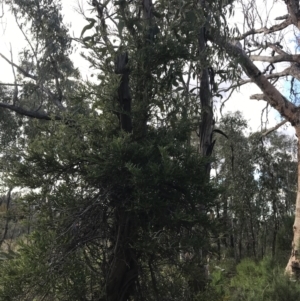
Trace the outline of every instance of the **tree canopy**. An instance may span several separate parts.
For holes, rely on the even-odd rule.
[[[289,53],[281,44],[281,35],[271,36],[289,26],[298,28],[299,4],[294,1],[284,1],[289,14],[277,17],[275,26],[265,27],[256,2],[192,0],[90,1],[88,10],[79,9],[86,23],[78,37],[71,36],[70,29],[63,21],[61,1],[14,1],[1,2],[8,7],[25,39],[26,45],[15,62],[12,48],[10,58],[0,53],[1,58],[12,67],[14,82],[0,84],[0,131],[2,188],[7,194],[1,202],[1,221],[4,230],[1,245],[7,244],[10,248],[1,250],[0,300],[203,300],[212,296],[223,299],[225,292],[218,290],[216,277],[210,275],[209,260],[233,259],[237,264],[246,257],[261,259],[268,255],[279,262],[287,253],[287,237],[295,207],[292,200],[295,196],[297,176],[294,139],[273,132],[278,127],[246,136],[247,122],[240,113],[225,116],[218,122],[214,109],[214,100],[224,98],[224,93],[251,82],[258,86],[263,94],[255,94],[251,98],[264,101],[275,109],[288,121],[300,132],[296,88],[298,55]],[[82,56],[93,71],[93,78],[84,80],[71,57],[76,45],[83,46]],[[295,272],[298,266],[298,217],[296,213],[292,254],[286,271]],[[287,75],[293,76],[291,100],[282,94],[275,80]],[[237,7],[242,7],[245,20],[244,33],[229,23]],[[275,64],[283,61],[292,63],[285,71],[277,71]],[[253,61],[268,61],[267,68],[255,65]],[[18,235],[10,229],[13,224],[18,226]],[[233,280],[243,276],[242,267]],[[7,242],[9,235],[14,243],[14,248]],[[262,56],[271,49],[270,57]]]

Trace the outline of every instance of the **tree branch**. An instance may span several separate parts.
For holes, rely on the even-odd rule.
[[[41,85],[37,85],[40,89],[48,95],[52,101],[60,110],[65,111],[66,109],[61,102],[49,88],[45,88]],[[0,53],[0,56],[6,61],[13,67],[17,68],[24,76],[32,79],[38,82],[38,77],[33,75],[29,73],[25,70],[11,61],[12,60],[7,59],[4,55]],[[58,90],[59,96],[60,94],[60,90]],[[59,86],[57,83],[57,88],[59,88]],[[15,85],[14,85],[15,87],[17,86]]]
[[[36,80],[39,79],[35,76],[29,73],[25,70],[8,59],[2,54],[0,52],[0,56],[8,63],[12,66],[16,67],[24,76],[32,79]]]
[[[291,72],[291,67],[289,67],[284,70],[280,72],[263,75],[268,79],[275,79],[286,76],[290,76],[289,75],[293,76]],[[254,82],[250,79],[244,79],[246,80],[238,81],[237,84],[229,86],[228,88],[220,89],[220,93],[228,92],[230,90],[234,88],[236,88],[246,84]],[[299,75],[298,76],[299,78]]]
[[[18,86],[23,86],[23,84],[8,83],[1,83],[0,81],[0,86],[15,86],[13,87]]]
[[[264,27],[259,29],[252,29],[241,35],[235,38],[235,39],[239,40],[243,40],[247,37],[254,34],[260,34],[262,33],[267,34],[279,31],[287,27],[292,24],[292,20],[291,18],[287,18],[286,20],[279,24],[273,26],[269,28]]]
[[[215,34],[216,35],[208,35],[209,40],[223,48],[231,56],[235,57],[245,72],[248,76],[262,91],[266,98],[263,98],[284,117],[293,124],[299,123],[299,119],[298,114],[295,114],[297,107],[286,99],[268,80],[255,65],[243,50],[230,43],[224,38],[219,35]]]
[[[99,28],[101,33],[101,35],[106,45],[109,49],[113,51],[113,46],[110,40],[109,39],[107,30],[107,26],[105,21],[104,10],[105,7],[97,0],[93,0],[92,2],[92,6],[94,6],[97,12],[98,16],[98,17],[100,20],[100,24],[101,24]]]
[[[263,94],[254,94],[250,96],[250,99],[254,99],[259,101],[260,100],[268,101],[267,97]]]
[[[21,107],[4,103],[0,103],[0,107],[3,108],[8,109],[17,113],[18,114],[29,117],[42,120],[51,120],[53,119],[58,120],[62,120],[62,117],[56,115],[56,116],[51,117],[51,115],[42,112],[32,111],[27,110]]]
[[[12,69],[12,70],[14,78],[15,85],[14,88],[13,100],[13,104],[15,104],[17,102],[18,98],[18,94],[19,92],[17,82],[17,78],[14,67],[12,66],[11,65]],[[13,57],[11,43],[10,45],[10,49],[11,59],[12,64],[13,62]]]
[[[267,135],[276,130],[289,121],[285,120],[284,120],[275,126],[267,130],[263,133],[260,135],[263,137],[267,136]]]
[[[259,61],[272,63],[285,62],[295,62],[300,63],[300,55],[292,55],[286,54],[283,54],[272,57],[256,55],[252,55],[251,54],[250,59],[254,61]]]
[[[289,14],[285,14],[287,15],[280,16],[275,18],[275,20],[286,20],[289,16]]]

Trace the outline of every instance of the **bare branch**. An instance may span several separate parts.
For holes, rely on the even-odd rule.
[[[292,77],[293,75],[291,72],[291,67],[289,67],[284,70],[280,72],[275,73],[267,74],[264,76],[268,79],[275,79],[291,75]],[[238,81],[236,85],[232,85],[226,88],[220,90],[220,93],[228,92],[229,90],[240,87],[246,84],[254,82],[250,79],[244,79],[246,80]]]
[[[290,75],[290,68],[291,67],[287,68],[284,70],[283,71],[269,74],[267,74],[264,76],[268,79],[275,79],[286,76]]]
[[[242,67],[244,71],[255,84],[261,89],[265,96],[264,100],[265,100],[274,108],[284,117],[294,125],[298,120],[298,115],[294,113],[297,111],[297,107],[286,99],[268,80],[255,65],[243,50],[228,42],[222,37],[214,36],[209,36],[209,40],[225,48],[226,52],[230,55],[238,59],[238,62]]]
[[[38,66],[38,61],[37,52],[35,51],[33,46],[28,37],[24,31],[22,26],[21,25],[19,21],[19,19],[17,15],[15,10],[13,10],[14,15],[16,23],[19,29],[22,33],[29,46],[31,49],[36,60]]]
[[[263,137],[267,136],[267,135],[281,127],[283,125],[287,123],[288,121],[286,120],[284,120],[275,126],[269,129],[263,133],[262,134],[261,136]]]
[[[8,59],[2,54],[0,52],[0,57],[1,57],[12,66],[15,67],[26,77],[36,80],[38,79],[37,77],[29,73],[25,70]]]
[[[262,100],[267,101],[268,101],[268,100],[266,96],[267,95],[261,94],[254,94],[250,96],[250,99]]]
[[[289,16],[289,14],[285,14],[287,15],[280,16],[274,19],[277,20],[286,20]]]
[[[58,99],[57,98],[51,90],[47,88],[45,88],[41,85],[38,85],[39,88],[49,96],[52,101],[60,110],[65,111],[66,109],[62,104],[60,100]],[[38,81],[38,77],[33,75],[29,73],[25,70],[10,60],[6,58],[3,54],[0,53],[0,56],[5,60],[13,67],[17,68],[24,76],[32,79],[36,81]],[[56,87],[59,88],[59,86]],[[59,90],[58,91],[59,93]]]
[[[273,57],[256,55],[252,55],[251,54],[250,59],[254,61],[259,61],[272,63],[285,62],[295,62],[300,63],[300,55],[296,55],[282,54],[283,55],[278,55]]]
[[[269,28],[264,27],[259,29],[251,29],[247,32],[235,38],[235,39],[242,40],[251,35],[255,34],[259,34],[264,33],[262,34],[267,34],[279,31],[287,27],[292,24],[292,20],[293,19],[289,18],[287,19],[281,23],[273,26]]]
[[[230,92],[228,97],[223,101],[222,102],[220,109],[220,113],[222,117],[223,116],[222,112],[224,107],[225,107],[226,102],[230,99],[234,91],[234,90],[233,88]]]
[[[283,51],[279,43],[267,43],[267,47],[268,47],[275,51],[276,53],[284,55],[284,54],[288,54],[287,52]]]

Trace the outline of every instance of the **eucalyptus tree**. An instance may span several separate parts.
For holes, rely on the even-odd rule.
[[[227,53],[229,60],[229,65],[236,65],[240,66],[242,70],[236,70],[242,72],[240,80],[233,83],[232,88],[251,83],[253,83],[258,86],[263,93],[253,95],[249,98],[256,100],[263,100],[268,105],[278,111],[283,119],[274,129],[274,130],[289,121],[294,128],[298,138],[300,133],[299,116],[299,112],[297,100],[297,82],[299,78],[299,54],[297,54],[298,34],[300,21],[299,6],[299,2],[295,0],[275,1],[253,1],[230,1],[230,5],[242,9],[242,13],[244,20],[243,28],[240,28],[229,37],[219,32],[218,28],[212,25],[208,35],[209,40],[217,47],[221,47]],[[298,177],[298,191],[296,200],[295,221],[293,228],[294,235],[291,255],[285,271],[290,274],[294,274],[298,272],[300,267],[299,260],[300,217],[299,213],[300,207],[300,177]],[[277,81],[287,76],[291,82],[291,97],[286,97]],[[270,21],[270,12],[277,7],[277,15]],[[300,147],[298,145],[298,171],[300,167],[300,156],[299,151]],[[262,62],[267,64],[254,64],[257,62]],[[292,36],[287,33],[295,33]]]

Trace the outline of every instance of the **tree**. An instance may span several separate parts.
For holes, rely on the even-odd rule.
[[[261,14],[262,10],[257,7],[262,2],[253,0],[249,2],[229,1],[233,4],[240,4],[243,10],[243,15],[245,20],[243,32],[235,34],[229,39],[219,31],[218,27],[213,25],[210,27],[209,40],[215,45],[225,50],[232,63],[240,65],[247,78],[242,78],[235,86],[239,86],[243,84],[252,83],[256,84],[261,90],[263,94],[256,94],[251,96],[252,99],[263,100],[270,106],[279,112],[284,119],[292,124],[298,138],[300,133],[299,116],[298,104],[294,102],[295,97],[288,100],[279,90],[275,84],[278,79],[287,76],[292,77],[292,87],[291,91],[293,92],[293,85],[299,78],[298,54],[293,54],[297,48],[297,33],[294,35],[295,43],[287,43],[284,45],[282,41],[285,29],[299,30],[299,1],[289,0],[284,1],[287,14],[275,17],[275,23],[271,26],[266,26],[268,15],[264,18]],[[298,212],[300,209],[300,177],[298,177],[298,190],[296,204],[295,222],[293,228],[294,235],[291,255],[285,271],[290,274],[294,274],[298,272],[299,268],[299,260],[300,216]],[[281,62],[286,62],[290,65],[286,69],[274,72],[275,65]],[[254,61],[264,62],[268,63],[267,67],[259,69],[254,63]],[[282,2],[274,2],[274,7]],[[300,168],[300,161],[298,161],[298,171]],[[300,155],[298,149],[298,160],[300,160]],[[240,40],[244,45],[238,43]]]
[[[297,106],[285,98],[268,79],[284,75],[262,72],[252,62],[262,56],[250,56],[235,42],[263,32],[267,34],[297,23],[297,5],[290,1],[285,1],[290,13],[279,26],[238,34],[235,28],[231,31],[226,19],[232,15],[234,1],[161,1],[153,3],[149,1],[95,1],[91,2],[91,15],[85,17],[87,24],[83,29],[80,38],[73,39],[87,48],[83,55],[95,71],[96,81],[83,81],[69,57],[72,47],[71,39],[60,15],[60,1],[7,1],[19,27],[28,43],[16,64],[12,57],[0,56],[12,66],[15,77],[14,83],[2,83],[0,107],[21,115],[20,120],[14,118],[16,135],[10,138],[18,142],[12,153],[16,159],[9,162],[3,160],[3,171],[8,172],[6,185],[30,188],[21,201],[25,211],[34,208],[36,215],[31,221],[34,231],[13,260],[3,263],[2,297],[25,300],[40,297],[45,299],[124,300],[194,299],[205,286],[203,269],[212,221],[208,218],[216,192],[209,182],[210,157],[215,143],[212,98],[221,96],[219,87],[221,82],[231,81],[235,87],[252,81],[260,87],[265,95],[252,97],[265,100],[282,114],[299,131]],[[297,267],[298,217],[296,213],[295,234],[290,267]],[[257,47],[270,47],[280,57],[272,56],[272,65],[282,59],[281,46],[255,41]],[[255,186],[251,173],[254,167],[249,164],[246,169],[246,178]],[[283,56],[287,61],[297,62],[297,55]],[[196,148],[190,141],[196,132],[199,138]],[[255,209],[250,195],[247,201],[250,213]],[[249,78],[241,82],[242,69]],[[289,70],[290,74],[298,67],[295,63]],[[255,11],[254,1],[248,12]],[[252,24],[249,16],[247,26]],[[254,254],[258,247],[252,246]],[[249,227],[254,232],[256,225]],[[38,280],[43,278],[42,287]],[[183,254],[189,255],[184,261]],[[239,134],[242,141],[247,141]]]
[[[216,215],[222,229],[218,234],[218,254],[219,260],[223,254],[228,258],[234,257],[236,263],[247,257],[258,259],[270,256],[278,260],[287,255],[286,238],[290,238],[289,231],[286,226],[294,215],[294,200],[296,189],[295,183],[297,178],[295,152],[295,141],[291,137],[273,132],[267,136],[263,136],[261,132],[246,134],[248,127],[247,123],[239,111],[233,114],[226,114],[216,126],[223,130],[224,135],[218,139],[214,152],[215,159],[214,166],[216,174],[215,180],[221,185],[223,191],[220,195],[216,210]]]
[[[217,209],[217,216],[223,225],[223,230],[219,235],[224,237],[220,239],[219,246],[219,254],[221,250],[221,245],[223,246],[226,254],[233,257],[237,263],[245,256],[252,257],[256,257],[257,253],[257,243],[256,234],[258,233],[256,225],[258,223],[257,212],[257,207],[255,201],[255,196],[257,189],[257,184],[254,177],[255,173],[254,159],[249,139],[245,136],[244,132],[247,128],[247,122],[243,118],[240,112],[233,114],[224,116],[217,125],[227,135],[219,138],[216,144],[215,152],[216,160],[215,164],[216,172],[216,179],[224,190],[220,196],[219,205]],[[221,258],[221,253],[218,257]]]
[[[13,152],[18,157],[7,166],[7,185],[29,189],[19,200],[25,214],[32,209],[36,214],[28,221],[33,231],[21,244],[14,257],[1,263],[0,299],[7,300],[111,300],[192,300],[206,287],[205,270],[205,253],[209,245],[209,234],[213,223],[208,214],[218,191],[209,182],[209,158],[213,147],[212,136],[213,123],[211,90],[214,83],[212,51],[206,44],[205,19],[209,6],[202,9],[200,3],[175,1],[155,3],[145,0],[140,2],[108,2],[91,1],[92,12],[78,40],[88,50],[83,55],[94,69],[97,78],[96,82],[82,81],[69,56],[72,49],[71,39],[60,15],[60,1],[7,1],[28,44],[21,55],[19,64],[1,54],[16,72],[15,83],[4,85],[0,106],[23,116],[16,139],[21,141]],[[190,140],[196,130],[200,136],[200,154]],[[195,89],[189,89],[192,76],[201,82]]]

